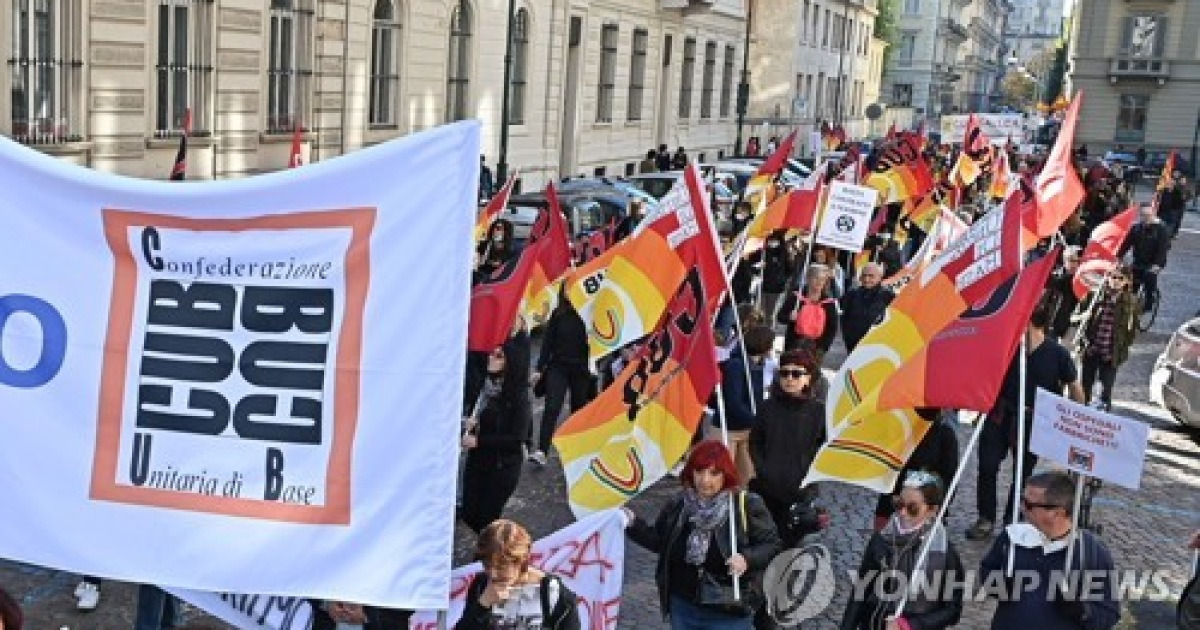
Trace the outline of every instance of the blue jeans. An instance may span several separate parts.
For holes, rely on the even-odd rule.
[[[680,597],[672,595],[670,599],[670,622],[671,630],[751,630],[753,626],[753,615],[735,616],[703,608],[691,603]]]
[[[178,604],[175,598],[156,586],[143,584],[139,585],[134,630],[163,630],[175,628],[178,622]]]

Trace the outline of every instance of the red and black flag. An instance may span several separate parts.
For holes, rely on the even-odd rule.
[[[187,140],[191,127],[191,113],[189,107],[184,113],[182,133],[180,137],[180,142],[176,157],[169,178],[172,181],[181,181],[185,179],[187,167]]]

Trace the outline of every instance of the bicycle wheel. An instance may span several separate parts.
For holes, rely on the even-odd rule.
[[[1148,309],[1143,309],[1139,316],[1138,327],[1141,332],[1146,332],[1152,327],[1156,318],[1160,304],[1160,292],[1156,290],[1150,297]],[[1144,289],[1138,291],[1139,299],[1139,305],[1145,303],[1141,299]]]

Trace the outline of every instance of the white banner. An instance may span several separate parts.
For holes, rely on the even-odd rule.
[[[1039,388],[1037,392],[1030,451],[1081,474],[1102,479],[1135,490],[1139,488],[1148,440],[1149,428],[1145,423],[1104,412],[1072,401]]]
[[[816,238],[817,243],[843,250],[860,253],[864,245],[879,193],[875,189],[835,180],[831,185],[826,206],[822,215]]]
[[[0,519],[0,557],[118,580],[208,591],[320,597],[407,609],[445,606],[450,558],[479,148],[479,124],[462,122],[317,164],[248,179],[198,183],[135,180],[78,168],[0,138],[0,206],[6,245],[0,249],[0,426],[0,495],[11,518]]]
[[[180,589],[166,589],[173,595],[240,630],[308,630],[312,627],[314,610],[309,600],[303,598],[257,595],[221,594]]]
[[[611,509],[590,515],[534,543],[532,564],[546,572],[560,577],[564,585],[577,595],[581,627],[591,630],[608,630],[616,628],[623,580],[625,540],[625,518],[620,509]],[[481,564],[474,563],[454,570],[452,575],[451,600],[447,627],[452,628],[461,617],[466,604],[466,594],[474,576],[482,570]],[[415,630],[435,630],[437,626],[435,612],[424,612],[414,615],[411,627]]]
[[[1024,141],[1027,130],[1037,128],[1029,126],[1029,120],[1024,114],[982,114],[975,114],[981,130],[990,140],[993,145],[1003,145],[1010,140],[1014,144],[1018,144]],[[941,142],[946,144],[962,143],[969,116],[970,115],[943,115],[940,120]]]

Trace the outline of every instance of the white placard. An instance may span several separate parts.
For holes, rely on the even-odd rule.
[[[875,189],[835,180],[832,184],[816,238],[817,243],[843,250],[859,253],[863,248],[879,194]]]
[[[1033,453],[1046,458],[1080,474],[1097,478],[1136,490],[1140,485],[1148,439],[1149,429],[1146,423],[1104,412],[1072,401],[1039,388],[1037,392],[1030,449]]]
[[[975,114],[981,131],[988,137],[993,145],[1003,145],[1011,140],[1014,144],[1022,142],[1029,127],[1029,122],[1023,114],[980,114]],[[963,113],[962,115],[943,115],[940,121],[941,143],[962,143],[969,116]]]

